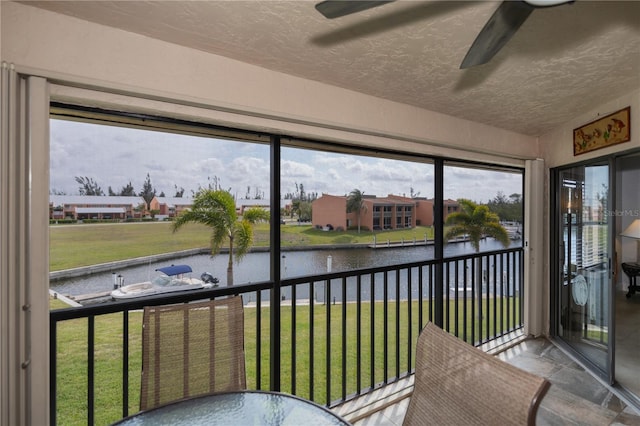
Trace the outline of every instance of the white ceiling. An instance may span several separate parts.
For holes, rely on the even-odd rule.
[[[387,99],[530,135],[536,136],[604,103],[640,87],[640,1],[581,1],[556,7],[535,10],[507,45],[487,64],[461,71],[459,65],[476,36],[499,4],[495,2],[428,1],[400,1],[336,20],[327,20],[316,11],[313,2],[305,1],[26,1],[31,5],[257,65],[266,68],[322,82]]]

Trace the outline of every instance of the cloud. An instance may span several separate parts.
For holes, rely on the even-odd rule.
[[[172,197],[176,187],[185,189],[186,194],[216,182],[224,189],[231,189],[234,195],[244,197],[249,186],[251,195],[257,191],[269,197],[270,157],[268,145],[204,137],[59,120],[51,120],[50,157],[51,189],[77,195],[78,186],[74,176],[86,176],[95,180],[106,193],[110,185],[115,192],[131,182],[136,192],[140,191],[148,173],[156,190]],[[306,193],[343,195],[357,188],[369,195],[383,196],[394,194],[409,196],[412,192],[424,197],[433,197],[434,164],[282,147],[281,184],[283,193],[296,192],[296,184],[303,184]],[[468,198],[478,201],[488,201],[500,191],[506,194],[522,193],[522,174],[462,167],[445,166],[445,198]]]

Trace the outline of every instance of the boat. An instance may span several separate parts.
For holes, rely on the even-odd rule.
[[[213,277],[210,273],[206,272],[202,274],[201,279],[184,276],[192,272],[192,268],[188,265],[173,265],[156,269],[156,271],[163,273],[150,281],[124,285],[112,291],[111,295],[115,300],[124,299],[129,299],[159,294],[209,288],[217,286],[218,279]]]

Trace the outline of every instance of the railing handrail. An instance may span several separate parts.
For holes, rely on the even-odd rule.
[[[183,303],[206,298],[211,298],[270,289],[275,285],[272,281],[263,281],[263,282],[235,285],[231,287],[223,286],[206,289],[191,290],[177,294],[160,294],[129,300],[112,301],[107,303],[95,304],[78,307],[71,307],[54,310],[50,312],[50,319],[55,322],[91,316],[121,312],[125,310],[135,310],[142,309],[146,306],[153,306],[174,303]],[[319,282],[353,276],[379,273],[397,269],[403,269],[434,265],[440,261],[436,259],[419,261],[383,266],[352,269],[347,271],[335,272],[287,278],[281,279],[281,288],[311,282]],[[474,258],[521,251],[521,247],[499,250],[495,250],[443,258],[442,262],[455,262]]]
[[[281,279],[279,283],[271,281],[203,289],[171,294],[160,294],[142,298],[54,310],[50,312],[51,351],[51,421],[55,424],[56,414],[57,324],[66,320],[88,318],[89,382],[94,380],[95,368],[91,358],[94,344],[94,316],[124,312],[123,355],[128,360],[127,320],[129,312],[142,310],[146,306],[181,303],[247,293],[256,307],[284,307],[276,291],[265,297],[266,290],[290,288],[291,318],[291,347],[292,365],[296,364],[296,345],[309,346],[308,389],[299,391],[295,386],[296,377],[301,377],[294,368],[289,372],[277,368],[270,374],[292,374],[291,392],[312,399],[318,398],[330,407],[412,374],[413,339],[425,321],[432,319],[434,305],[440,304],[446,318],[444,328],[473,344],[481,344],[522,327],[523,293],[523,247],[518,247],[450,257]],[[336,296],[343,302],[356,302],[349,318],[357,321],[357,366],[361,363],[369,367],[369,380],[361,382],[359,366],[357,370],[357,389],[346,387],[346,374],[352,374],[347,365],[346,333],[353,335],[353,329],[347,329],[347,303],[336,303]],[[256,361],[255,387],[262,389],[261,328],[262,318],[260,309],[256,309]],[[296,335],[296,310],[307,303],[306,296],[310,306],[301,320],[314,324],[305,340],[298,341]],[[441,300],[434,299],[438,268],[446,269],[440,285],[449,287]],[[341,336],[340,343],[314,341],[314,327],[327,336]],[[89,423],[94,421],[93,384],[90,384],[87,406]],[[314,352],[318,358],[324,356],[326,376],[316,377],[321,361],[313,363]],[[123,372],[123,401],[128,399],[129,369]],[[487,271],[486,280],[475,273],[477,265]],[[383,327],[383,334],[373,342],[375,327]],[[373,368],[381,361],[384,367],[382,377]],[[328,372],[335,370],[341,372],[341,377],[333,380]],[[451,287],[450,278],[457,284],[461,277],[466,285]],[[324,324],[314,323],[314,308]],[[325,387],[325,394],[314,393],[314,387]],[[269,333],[281,324],[271,324],[273,318],[269,324]],[[378,346],[383,348],[384,354],[375,356]],[[458,309],[465,309],[463,320],[459,318]],[[316,301],[317,290],[324,299]],[[123,402],[123,416],[129,411]],[[394,326],[386,325],[395,316]],[[390,344],[395,345],[395,351],[387,349]],[[504,274],[498,272],[498,265],[505,270]],[[331,393],[340,388],[340,396]],[[337,311],[336,320],[329,319]],[[400,340],[404,342],[401,356]],[[375,323],[383,317],[382,325]],[[471,310],[467,316],[467,303]],[[362,317],[365,310],[370,312]],[[348,297],[347,286],[351,292]]]

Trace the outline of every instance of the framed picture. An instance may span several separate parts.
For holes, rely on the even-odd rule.
[[[573,138],[574,156],[609,146],[629,141],[630,139],[630,106],[577,128],[573,132]]]

